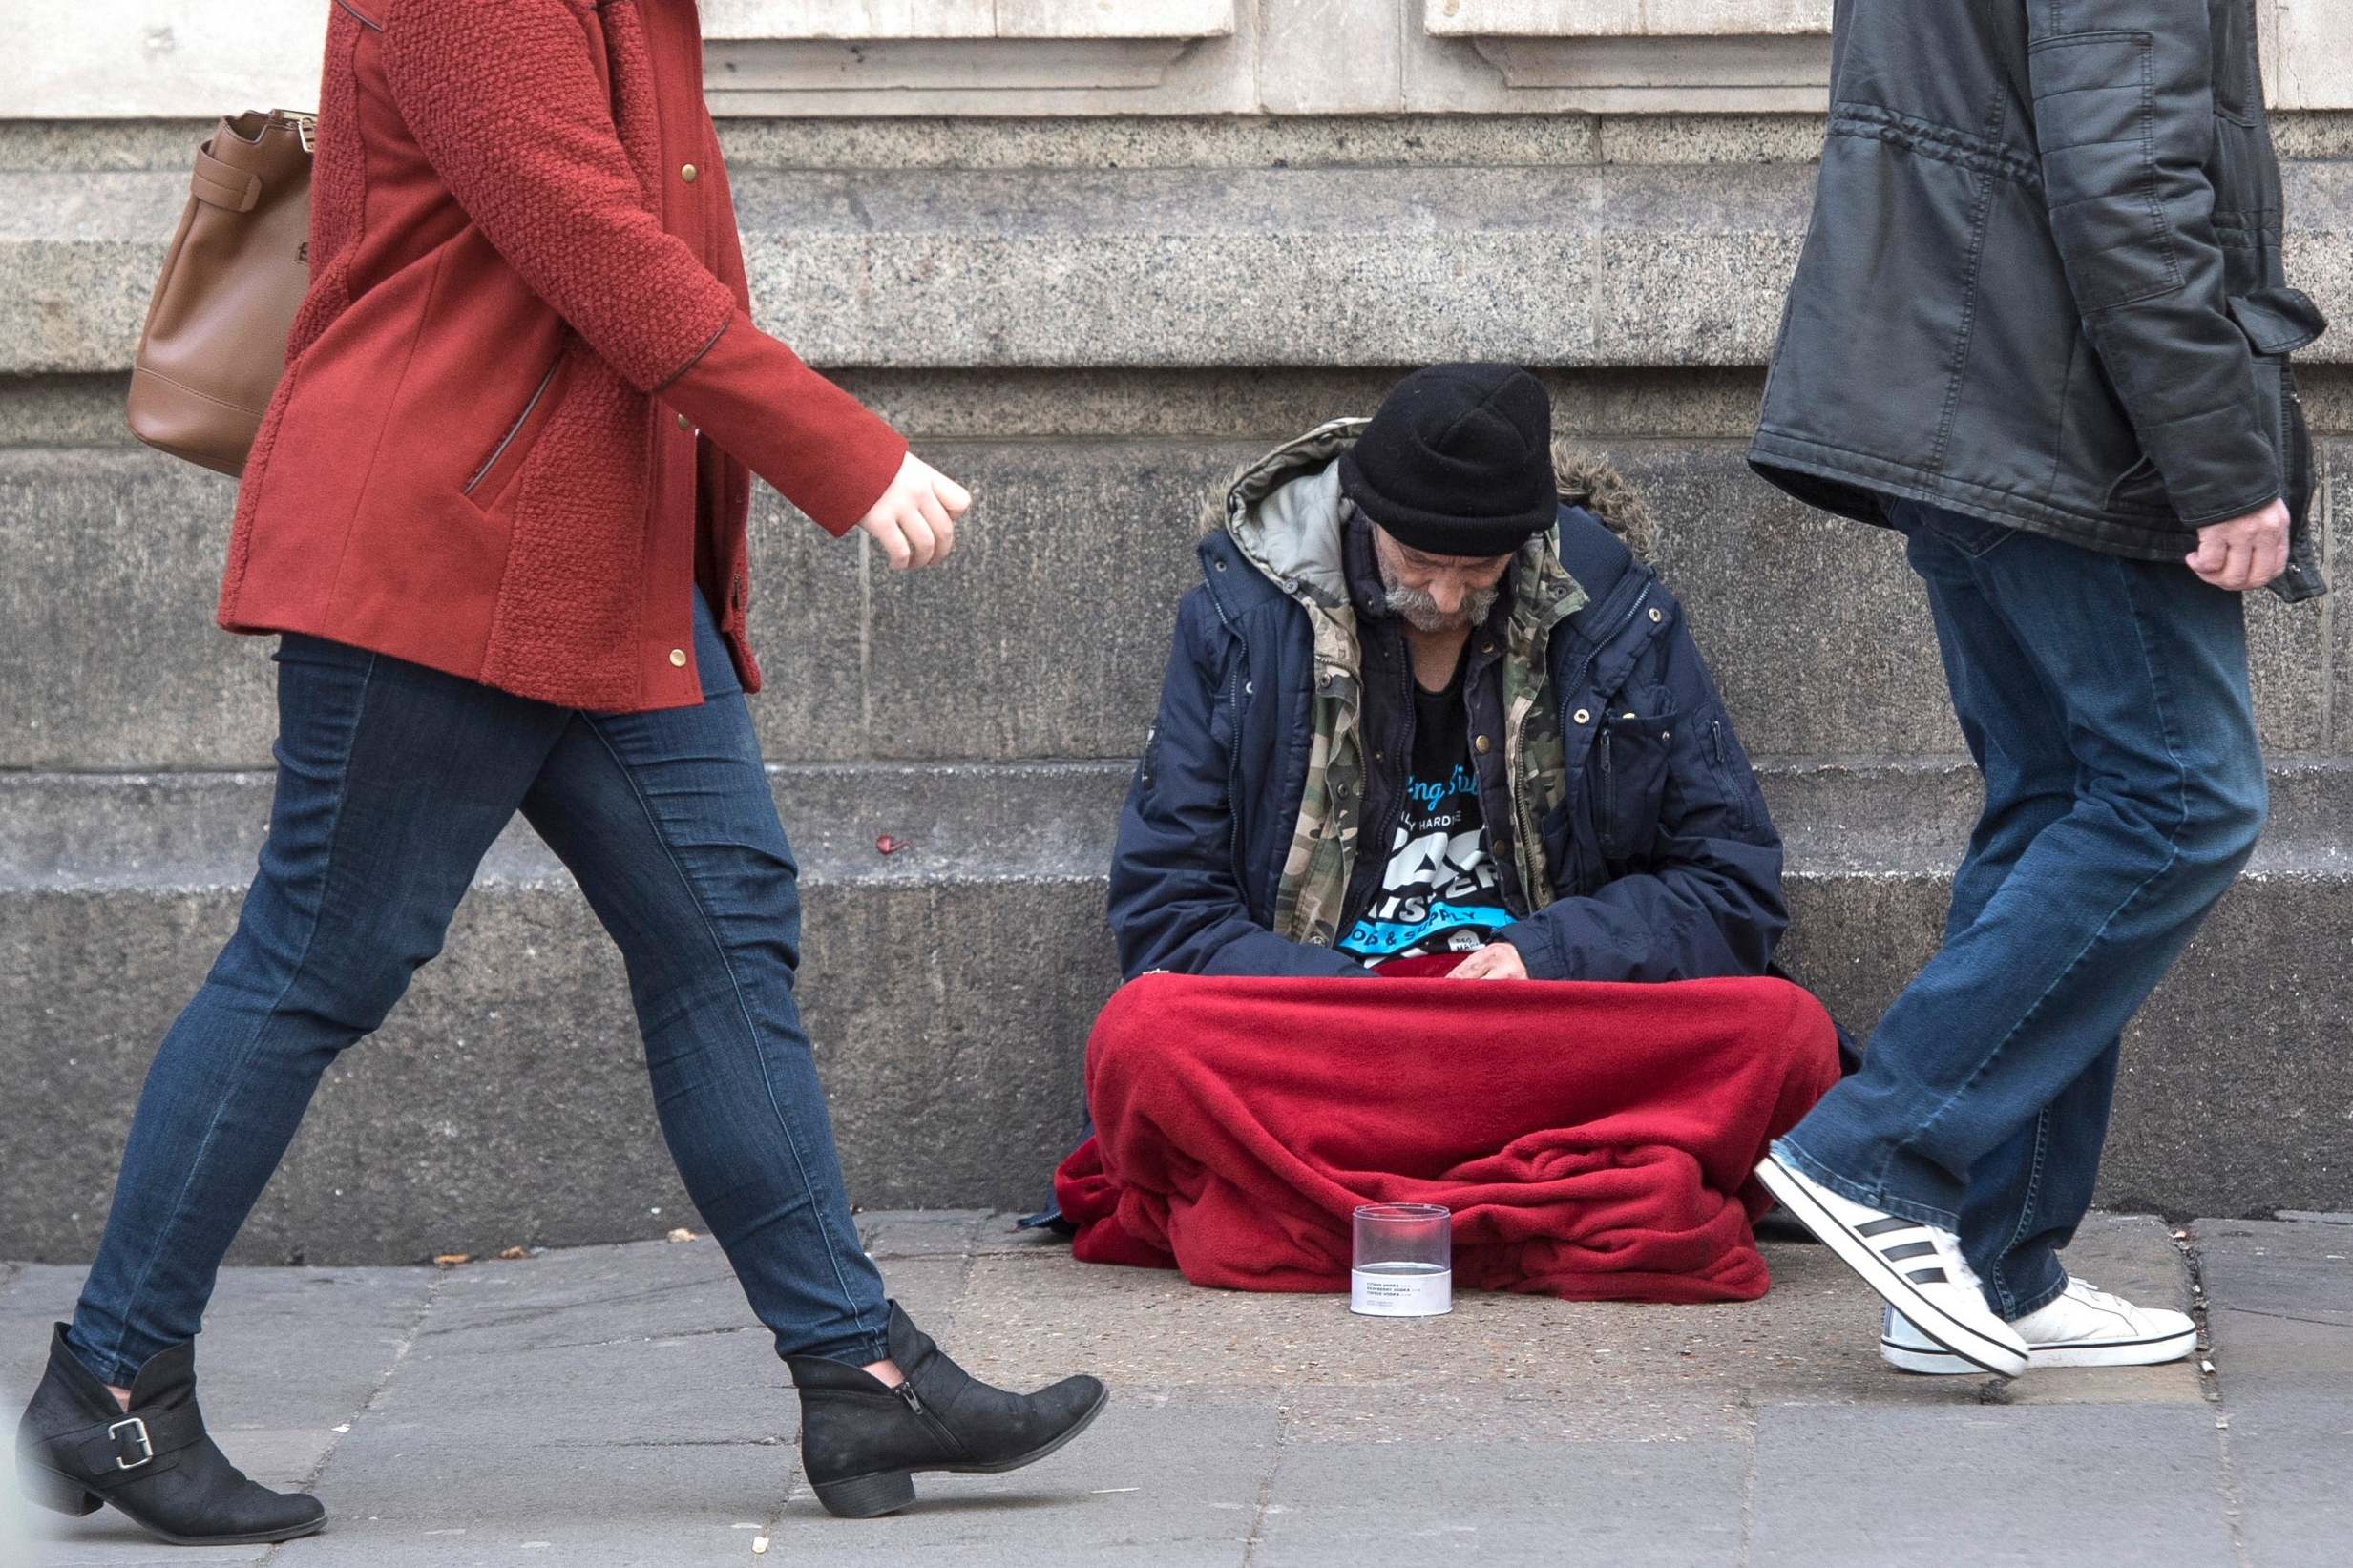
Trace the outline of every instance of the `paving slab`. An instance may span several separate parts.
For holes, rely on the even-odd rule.
[[[351,1423],[385,1381],[421,1321],[436,1282],[430,1271],[396,1268],[235,1269],[224,1273],[198,1346],[207,1420],[247,1472],[275,1488],[305,1487],[314,1482]],[[51,1323],[70,1317],[84,1269],[31,1265],[0,1279],[0,1410],[11,1423],[46,1367]],[[80,1522],[36,1512],[24,1521],[32,1562],[49,1568],[147,1563],[158,1559],[158,1544],[111,1510]],[[219,1561],[260,1560],[264,1549],[222,1548]],[[0,1515],[0,1564],[9,1564],[6,1517]]]
[[[1285,1450],[1270,1487],[1252,1568],[1353,1568],[1368,1562],[1589,1562],[1666,1568],[1731,1568],[1741,1561],[1743,1483],[1749,1453],[1744,1441],[1525,1443],[1472,1440],[1437,1444],[1389,1439],[1371,1442],[1304,1443]]]
[[[1523,1437],[1691,1439],[1744,1431],[1754,1406],[1781,1402],[1950,1405],[1985,1380],[1895,1376],[1878,1358],[1879,1301],[1821,1248],[1810,1244],[1768,1244],[1774,1288],[1758,1303],[1685,1307],[1579,1303],[1488,1293],[1460,1292],[1453,1314],[1424,1321],[1354,1318],[1338,1295],[1257,1295],[1194,1287],[1171,1271],[1071,1265],[1058,1248],[1037,1247],[977,1258],[956,1326],[978,1374],[1013,1386],[1032,1386],[1085,1366],[1122,1386],[1233,1391],[1281,1387],[1303,1433],[1347,1438],[1373,1413],[1388,1433],[1428,1440],[1493,1434],[1500,1421]],[[2164,1224],[2147,1217],[2093,1216],[2070,1255],[2090,1276],[2159,1304],[2187,1304],[2186,1267]],[[2119,1374],[2048,1373],[2018,1383],[2008,1396],[2014,1403],[2204,1403],[2194,1363]]]
[[[1964,1564],[1971,1568],[2230,1568],[2237,1561],[2218,1477],[2219,1449],[2213,1416],[2200,1410],[2134,1407],[2012,1409],[1962,1404],[1941,1409],[1774,1407],[1760,1412],[1756,1434],[1754,1523],[1748,1561],[1755,1568],[1891,1568],[1910,1564]]]
[[[1242,1564],[1257,1520],[1264,1489],[1277,1451],[1279,1413],[1272,1400],[1173,1402],[1121,1387],[1094,1428],[1070,1452],[1007,1476],[924,1476],[914,1507],[887,1520],[851,1523],[823,1516],[805,1486],[798,1488],[776,1524],[777,1548],[809,1562],[893,1565],[928,1562],[1092,1564],[1116,1561]]]
[[[2353,1552],[2353,1500],[2344,1484],[2353,1474],[2353,1226],[2324,1223],[2209,1222],[2198,1226],[2200,1265],[2221,1388],[2232,1493],[2243,1513],[2241,1528],[2251,1560],[2266,1568],[2339,1568]]]
[[[599,1568],[761,1562],[1266,1568],[1400,1558],[1532,1567],[1577,1559],[1635,1564],[2065,1565],[2285,1568],[2328,1562],[2349,1528],[2337,1498],[2348,1455],[2345,1224],[2199,1224],[2227,1404],[2193,1363],[2122,1373],[2039,1373],[2017,1382],[1904,1377],[1877,1361],[1875,1299],[1815,1245],[1768,1243],[1775,1289],[1758,1303],[1678,1308],[1465,1293],[1450,1317],[1417,1322],[1353,1318],[1338,1295],[1267,1296],[1193,1288],[1173,1272],[1084,1265],[1001,1212],[880,1211],[860,1215],[861,1236],[912,1312],[977,1374],[1025,1389],[1081,1369],[1105,1375],[1115,1394],[1099,1425],[1067,1453],[1017,1474],[925,1477],[915,1507],[881,1522],[827,1517],[797,1471],[795,1400],[711,1239],[552,1251],[438,1269],[234,1269],[225,1274],[205,1345],[206,1398],[235,1456],[279,1485],[310,1480],[334,1513],[326,1534],[268,1552],[225,1549],[206,1560],[421,1568],[561,1560]],[[2103,1214],[2089,1222],[2069,1257],[2076,1270],[2152,1304],[2192,1300],[2184,1249],[2160,1220]],[[0,1493],[0,1568],[81,1568],[192,1559],[156,1547],[116,1516],[40,1520],[18,1541]],[[0,1265],[0,1395],[18,1399],[37,1372],[47,1321],[70,1307],[79,1270]],[[1904,1508],[1889,1510],[1888,1465],[1924,1455],[1936,1464],[1905,1468]]]

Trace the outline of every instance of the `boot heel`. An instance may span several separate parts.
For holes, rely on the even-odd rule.
[[[45,1509],[73,1516],[85,1516],[102,1506],[101,1499],[90,1494],[69,1477],[40,1465],[28,1462],[19,1465],[19,1482],[28,1500]]]
[[[829,1513],[838,1517],[860,1518],[873,1517],[899,1511],[913,1502],[916,1492],[911,1475],[904,1472],[890,1472],[840,1482],[812,1485],[818,1500]]]

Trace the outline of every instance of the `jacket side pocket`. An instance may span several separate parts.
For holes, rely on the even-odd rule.
[[[2228,301],[2229,313],[2247,338],[2252,354],[2259,422],[2279,464],[2281,498],[2291,519],[2290,560],[2273,591],[2287,602],[2300,602],[2327,592],[2319,564],[2320,549],[2310,517],[2314,482],[2310,436],[2289,355],[2317,340],[2327,328],[2327,319],[2302,291],[2283,286],[2255,290]]]
[[[560,355],[549,366],[496,445],[487,453],[463,487],[461,491],[485,511],[493,507],[518,472],[558,400],[557,384],[566,360]]]

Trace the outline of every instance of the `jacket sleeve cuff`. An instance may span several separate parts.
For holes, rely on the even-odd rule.
[[[847,533],[892,484],[908,450],[908,444],[893,428],[804,363],[788,346],[759,329],[740,306],[698,355],[657,390],[659,398],[700,429],[713,443],[746,465],[835,537]]]
[[[1517,922],[1498,931],[1497,940],[1508,943],[1517,950],[1530,979],[1564,980],[1573,978],[1549,933],[1535,920],[1529,919]]]

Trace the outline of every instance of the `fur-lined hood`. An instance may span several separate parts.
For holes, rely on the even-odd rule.
[[[1341,510],[1336,459],[1358,439],[1370,420],[1353,417],[1331,420],[1286,443],[1239,470],[1223,493],[1204,507],[1203,532],[1228,531],[1246,556],[1289,593],[1328,606],[1346,603],[1347,590],[1336,531],[1325,525]],[[1552,444],[1556,490],[1563,503],[1587,510],[1623,539],[1638,557],[1646,554],[1652,532],[1652,518],[1642,497],[1610,462],[1562,438]]]

